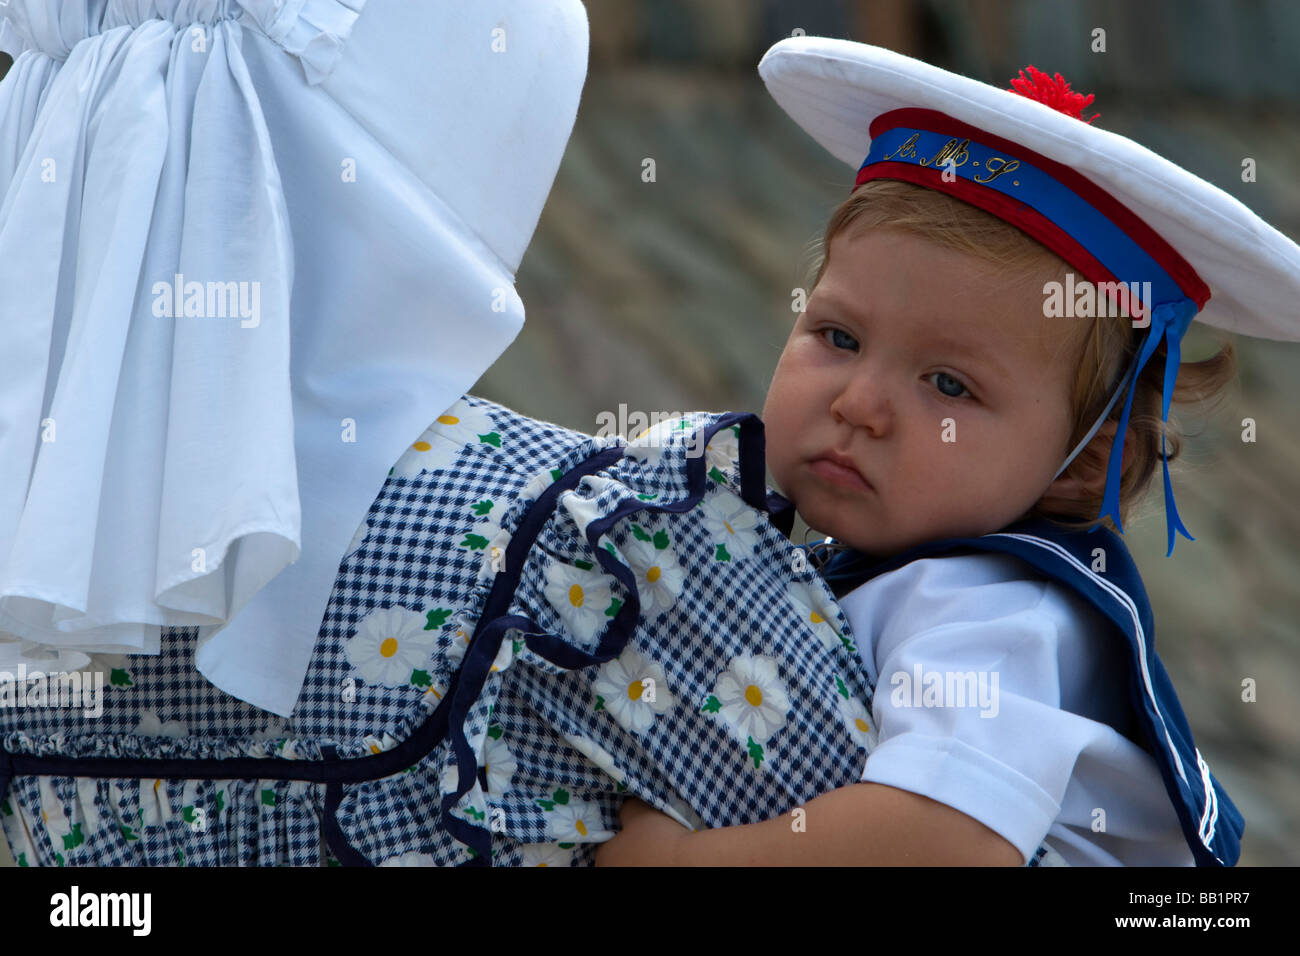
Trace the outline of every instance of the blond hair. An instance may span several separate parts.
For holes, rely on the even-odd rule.
[[[831,240],[845,230],[898,229],[997,265],[1010,282],[1035,279],[1063,281],[1071,265],[1014,226],[982,210],[938,191],[901,181],[878,179],[863,184],[834,210],[827,225],[815,269],[814,288],[826,269]],[[1202,361],[1181,363],[1172,399],[1169,425],[1161,421],[1165,347],[1160,345],[1138,378],[1124,444],[1126,461],[1121,474],[1119,505],[1121,520],[1127,526],[1133,509],[1143,499],[1160,464],[1162,432],[1170,462],[1181,454],[1184,436],[1171,413],[1174,406],[1220,399],[1236,375],[1236,354],[1231,341],[1220,338],[1217,353]],[[1080,319],[1071,344],[1079,353],[1072,393],[1070,451],[1082,440],[1105,408],[1116,385],[1142,343],[1146,331],[1123,319]],[[1100,432],[1073,460],[1065,475],[1086,478],[1095,490],[1072,500],[1054,499],[1049,507],[1040,500],[1028,514],[1067,528],[1089,528],[1099,523],[1104,479],[1112,441]],[[1106,420],[1117,427],[1123,404],[1123,397],[1112,408]],[[1100,522],[1114,530],[1109,517]]]

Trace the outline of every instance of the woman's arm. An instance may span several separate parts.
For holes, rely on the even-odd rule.
[[[800,810],[760,823],[690,832],[665,815],[636,800],[628,800],[621,815],[623,831],[600,847],[595,858],[597,866],[793,865],[923,866],[928,865],[1024,865],[1024,858],[1011,843],[970,816],[921,795],[881,784],[859,783],[833,790],[810,801]]]

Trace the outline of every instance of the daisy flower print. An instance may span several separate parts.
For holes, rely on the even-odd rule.
[[[662,666],[629,645],[615,660],[603,664],[592,686],[597,698],[596,708],[606,710],[615,721],[632,734],[641,734],[649,730],[658,714],[666,712],[673,704],[673,697],[669,690]]]
[[[345,657],[367,682],[393,687],[409,684],[414,671],[423,667],[428,662],[438,631],[425,629],[426,615],[398,606],[373,611],[360,622],[354,635],[345,645]]]

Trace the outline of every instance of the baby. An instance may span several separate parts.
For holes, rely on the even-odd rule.
[[[801,36],[773,46],[758,68],[776,101],[826,149],[858,169],[854,192],[831,216],[816,285],[784,348],[764,408],[772,475],[808,522],[841,542],[824,567],[867,665],[876,735],[860,779],[798,807],[800,828],[783,819],[688,833],[634,801],[622,810],[623,832],[600,848],[597,863],[1036,863],[1233,865],[1244,824],[1196,748],[1172,686],[1155,652],[1152,613],[1135,566],[1115,533],[1162,467],[1169,549],[1185,530],[1174,506],[1167,462],[1178,454],[1177,434],[1166,424],[1171,404],[1217,397],[1235,375],[1231,345],[1202,362],[1181,364],[1180,341],[1192,319],[1267,338],[1295,338],[1282,317],[1292,315],[1300,248],[1220,190],[1124,138],[1094,127],[1082,111],[1093,101],[1030,66],[1003,91],[873,46]]]
[[[1124,319],[1044,318],[1044,284],[1063,280],[1072,267],[1018,230],[959,200],[911,184],[882,179],[864,183],[831,216],[815,286],[785,345],[763,411],[771,474],[808,524],[879,563],[928,542],[986,535],[1036,517],[1079,526],[1100,509],[1114,419],[1059,478],[1055,473],[1102,409],[1141,332]],[[874,708],[880,743],[866,760],[863,781],[807,803],[807,832],[792,831],[789,819],[688,833],[667,818],[631,804],[622,834],[601,848],[596,863],[951,863],[1022,864],[1045,832],[1068,862],[1176,864],[1193,862],[1154,761],[1141,749],[1127,714],[1127,664],[1109,622],[1067,589],[1009,555],[983,554],[914,560],[841,596],[853,631],[880,682]],[[1126,515],[1154,475],[1161,381],[1153,375],[1141,379],[1123,459],[1122,511]],[[991,708],[939,700],[915,708],[910,683],[918,667],[923,675],[983,670],[994,692]],[[1231,345],[1211,359],[1182,367],[1178,389],[1202,397],[1220,390],[1233,374]],[[1107,810],[1110,825],[1092,829],[1094,805]]]

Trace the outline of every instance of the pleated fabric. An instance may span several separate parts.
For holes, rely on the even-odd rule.
[[[0,583],[0,669],[70,670],[86,665],[88,653],[157,654],[169,628],[200,627],[195,667],[230,695],[285,716],[297,697],[339,560],[393,462],[436,416],[464,393],[519,332],[524,312],[512,284],[572,126],[586,63],[587,21],[579,0],[415,4],[389,0],[14,0],[0,11],[0,47],[16,59],[0,87]]]

